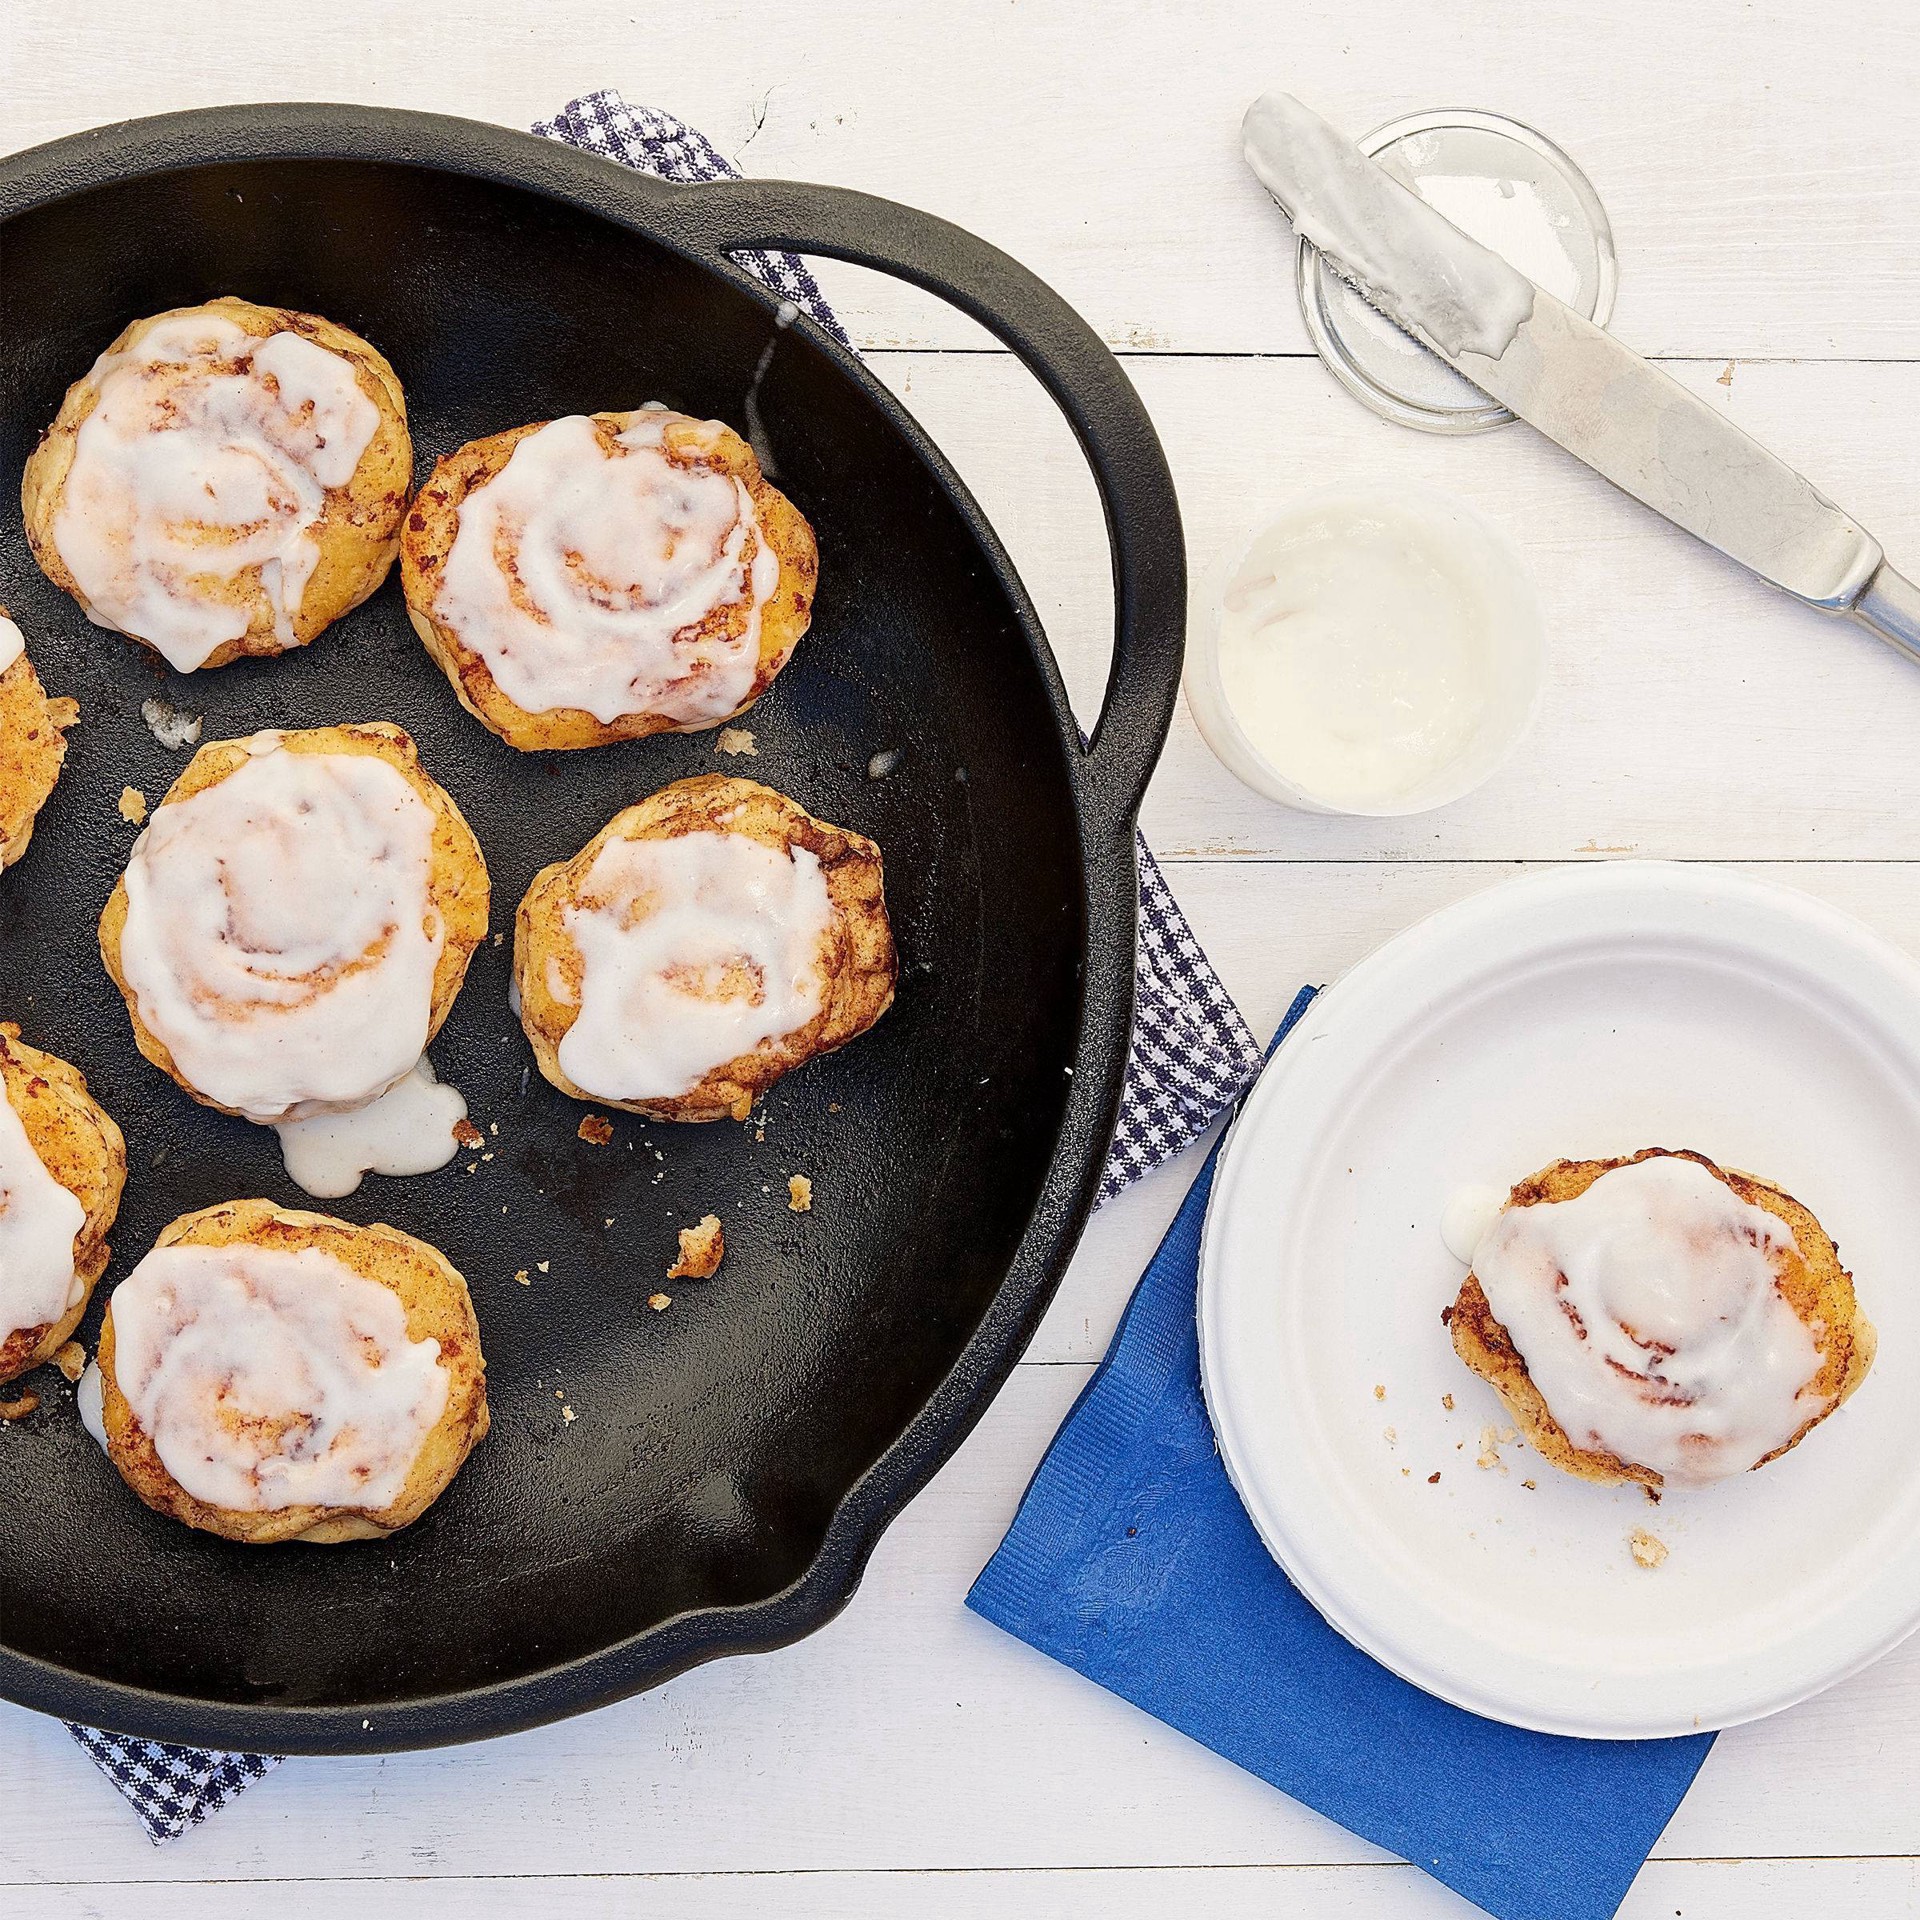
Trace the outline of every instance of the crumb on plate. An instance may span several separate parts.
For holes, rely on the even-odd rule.
[[[1626,1538],[1632,1559],[1640,1567],[1651,1570],[1660,1566],[1668,1556],[1670,1550],[1662,1541],[1642,1527],[1634,1527]]]

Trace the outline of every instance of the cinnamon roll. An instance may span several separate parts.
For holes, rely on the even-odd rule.
[[[675,783],[619,814],[573,858],[537,874],[517,912],[514,963],[519,1013],[543,1075],[571,1096],[667,1120],[746,1119],[756,1099],[784,1073],[868,1030],[890,1006],[897,974],[879,849],[867,838],[816,819],[787,797],[751,781],[712,774]]]
[[[484,1360],[467,1283],[440,1251],[387,1225],[359,1226],[241,1199],[175,1220],[110,1297],[97,1351],[97,1409],[109,1459],[145,1504],[192,1527],[251,1545],[296,1540],[317,1544],[386,1537],[417,1520],[448,1485],[489,1427]]]
[[[817,572],[815,536],[800,512],[765,479],[750,447],[725,425],[652,407],[525,426],[473,442],[440,461],[408,512],[402,543],[402,580],[412,622],[469,712],[521,750],[585,748],[665,731],[702,731],[736,717],[765,692],[808,627]]]
[[[28,537],[40,566],[97,624],[128,634],[183,672],[300,647],[374,591],[391,566],[413,465],[402,390],[388,361],[359,335],[317,316],[225,297],[130,324],[71,390],[25,468],[21,495]]]
[[[26,852],[36,820],[58,780],[65,757],[65,731],[77,722],[80,710],[71,699],[49,699],[27,655],[21,631],[0,606],[0,870],[10,866]]]
[[[81,1072],[69,1063],[23,1043],[17,1024],[0,1022],[0,1384],[42,1364],[70,1337],[109,1258],[107,1235],[116,1216],[126,1177],[125,1144],[119,1128],[91,1093]]]
[[[1460,1358],[1496,1388],[1524,1436],[1557,1467],[1601,1483],[1637,1482],[1651,1488],[1709,1482],[1764,1465],[1794,1447],[1858,1387],[1872,1363],[1876,1339],[1830,1237],[1807,1208],[1778,1188],[1690,1152],[1648,1149],[1629,1158],[1556,1163],[1518,1184],[1475,1250],[1470,1273],[1446,1317]]]
[[[453,801],[422,769],[412,738],[389,723],[257,735],[203,746],[148,821],[100,921],[104,964],[125,997],[139,1050],[202,1103],[270,1125],[359,1109],[410,1075],[452,1005],[472,953],[486,934],[489,888],[481,849]]]

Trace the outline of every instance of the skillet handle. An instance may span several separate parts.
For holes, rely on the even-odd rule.
[[[981,323],[1009,348],[1041,382],[1071,426],[1095,478],[1106,520],[1112,560],[1116,617],[1115,645],[1103,706],[1086,749],[1082,789],[1104,826],[1129,833],[1171,722],[1179,691],[1186,623],[1186,566],[1180,512],[1170,472],[1149,416],[1117,360],[1077,312],[1040,279],[993,245],[944,220],[877,196],[814,184],[753,180],[680,188],[665,209],[687,244],[714,255],[761,249],[831,256],[886,272],[932,292]]]

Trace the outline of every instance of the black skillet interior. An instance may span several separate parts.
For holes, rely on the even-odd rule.
[[[49,689],[81,703],[66,772],[24,861],[0,882],[0,1014],[82,1068],[129,1138],[130,1179],[110,1270],[81,1332],[90,1347],[105,1294],[176,1214],[240,1194],[299,1204],[270,1133],[202,1109],[139,1058],[95,945],[95,924],[134,835],[115,810],[124,786],[157,801],[185,764],[142,720],[150,698],[203,715],[206,739],[371,717],[399,721],[475,827],[492,871],[494,931],[431,1054],[487,1138],[434,1177],[367,1183],[327,1211],[395,1224],[442,1247],[471,1282],[488,1359],[493,1434],[422,1523],[378,1547],[248,1550],[189,1532],[142,1509],[81,1430],[64,1384],[45,1372],[41,1412],[0,1432],[0,1633],[8,1692],[164,1736],[313,1747],[416,1744],[518,1725],[655,1680],[728,1639],[685,1632],[687,1616],[772,1606],[808,1572],[849,1492],[912,1427],[995,1307],[1060,1153],[1083,1035],[1087,898],[1083,838],[1056,685],[1033,651],[1023,600],[951,485],[832,354],[800,328],[779,334],[756,395],[777,478],[818,530],[822,569],[812,634],[750,719],[757,757],[721,758],[710,733],[572,755],[517,755],[466,716],[408,628],[396,580],[301,654],[185,678],[85,619],[35,569],[13,508],[0,509],[0,587]],[[363,332],[392,359],[406,390],[419,468],[470,437],[523,421],[652,401],[738,423],[773,332],[768,304],[670,248],[541,194],[416,166],[260,159],[129,179],[22,213],[0,228],[0,501],[16,501],[22,461],[68,385],[130,317],[226,292],[324,313]],[[674,1129],[616,1115],[610,1146],[576,1137],[583,1110],[543,1082],[505,1002],[512,909],[536,869],[575,850],[615,811],[676,777],[717,769],[751,774],[880,842],[903,969],[896,1007],[872,1034],[779,1085],[752,1124]],[[680,1226],[714,1210],[726,1223],[726,1264],[652,1312]],[[819,1621],[850,1592],[870,1536],[848,1549],[834,1590],[731,1641],[767,1645]],[[1083,1199],[1053,1223],[1042,1266],[1063,1261]],[[977,1382],[981,1401],[1013,1358],[1010,1335]],[[813,1211],[787,1210],[792,1172],[813,1180]],[[631,1656],[583,1681],[580,1667],[623,1647]],[[1078,1142],[1079,1187],[1099,1149]]]

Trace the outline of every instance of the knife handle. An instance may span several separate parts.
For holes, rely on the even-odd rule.
[[[1883,561],[1848,610],[1852,617],[1910,657],[1920,661],[1920,587]]]

